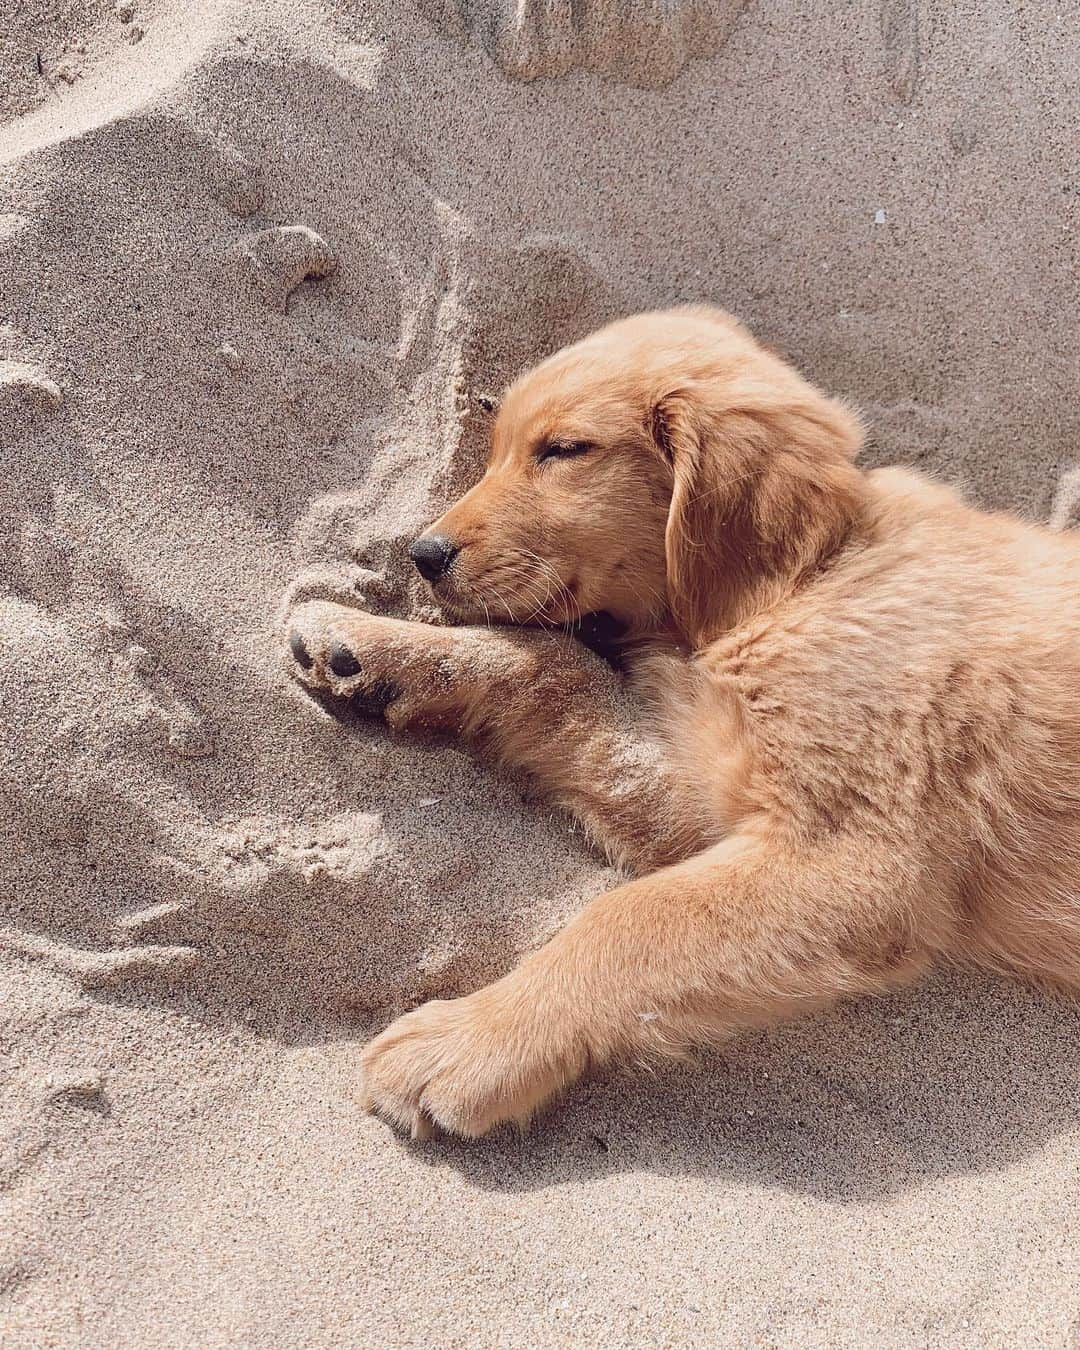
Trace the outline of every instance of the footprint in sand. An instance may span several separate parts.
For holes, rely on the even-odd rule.
[[[167,749],[177,758],[198,759],[214,755],[214,740],[201,711],[177,692],[167,674],[162,671],[157,656],[136,639],[135,633],[123,619],[110,615],[100,624],[100,639],[110,667],[115,674],[125,677],[138,692],[147,723],[157,729]]]
[[[237,255],[242,267],[265,303],[280,312],[285,312],[289,295],[306,279],[327,277],[336,270],[336,260],[327,242],[316,231],[304,226],[294,225],[272,228],[257,232],[244,238],[237,247]]]
[[[482,46],[504,73],[518,79],[529,80],[558,77],[575,68],[591,70],[641,87],[658,87],[670,83],[690,60],[715,54],[724,46],[747,0],[596,0],[588,5],[551,4],[549,0],[422,0],[421,13],[447,34]]]

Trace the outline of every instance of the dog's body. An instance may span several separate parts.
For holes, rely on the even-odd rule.
[[[418,564],[449,611],[467,619],[501,606],[515,623],[559,624],[604,609],[628,630],[620,674],[564,634],[535,628],[428,627],[317,603],[294,615],[293,648],[306,683],[335,694],[376,698],[391,723],[447,726],[495,760],[524,770],[638,878],[593,902],[561,934],[500,981],[464,999],[427,1004],[395,1022],[363,1054],[369,1103],[400,1125],[478,1134],[504,1119],[520,1119],[590,1065],[617,1055],[664,1052],[912,979],[943,954],[1080,992],[1080,539],[974,510],[948,490],[899,469],[862,474],[851,463],[862,433],[850,411],[820,395],[722,313],[692,309],[626,320],[555,356],[514,385],[503,402],[485,478],[416,544]]]

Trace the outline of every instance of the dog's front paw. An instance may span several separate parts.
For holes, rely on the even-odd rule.
[[[433,1001],[400,1018],[365,1048],[362,1057],[361,1104],[417,1138],[429,1138],[435,1127],[465,1137],[475,1137],[506,1121],[526,1122],[538,1106],[577,1072],[551,1044],[540,1027],[519,1025],[512,1000],[500,993],[502,982],[469,997],[448,1001]]]
[[[310,689],[349,701],[356,711],[369,716],[383,715],[392,726],[402,726],[422,715],[425,709],[447,694],[453,683],[446,632],[435,627],[372,615],[350,607],[323,601],[311,601],[298,606],[289,617],[288,642],[293,674]]]

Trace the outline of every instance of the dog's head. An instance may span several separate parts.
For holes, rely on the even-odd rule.
[[[861,476],[851,461],[863,438],[858,419],[845,406],[826,398],[728,316],[717,310],[686,309],[641,315],[611,325],[556,354],[517,380],[505,394],[494,428],[489,463],[481,480],[415,542],[410,553],[441,604],[458,618],[563,623],[603,610],[638,633],[673,625],[699,647],[752,610],[766,594],[784,589],[821,564],[847,537],[862,501]]]

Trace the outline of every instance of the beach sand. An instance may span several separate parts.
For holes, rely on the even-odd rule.
[[[614,879],[566,823],[458,752],[332,719],[290,683],[280,651],[289,597],[326,596],[431,618],[404,547],[478,472],[493,398],[516,370],[618,313],[681,301],[711,300],[735,312],[827,389],[857,403],[874,428],[867,463],[909,462],[963,485],[980,501],[1068,524],[1076,505],[1080,37],[1066,4],[925,0],[748,0],[348,3],[343,0],[13,0],[0,30],[0,1332],[4,1345],[519,1345],[1080,1346],[1080,1008],[1017,986],[948,971],[904,996],[846,1007],[649,1077],[618,1071],[582,1085],[521,1135],[409,1146],[352,1099],[359,1046],[399,1008],[488,980]]]

